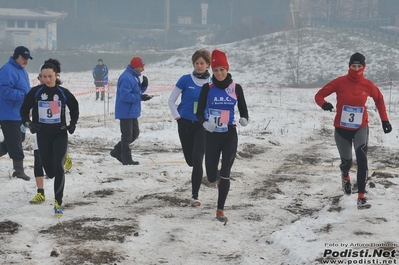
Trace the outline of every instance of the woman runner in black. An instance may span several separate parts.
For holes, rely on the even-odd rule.
[[[226,54],[218,50],[213,50],[211,57],[211,65],[213,73],[212,79],[212,83],[203,85],[200,94],[197,111],[196,115],[200,124],[202,124],[206,131],[205,138],[205,164],[207,177],[210,182],[216,182],[218,175],[218,167],[220,155],[222,155],[220,174],[220,178],[218,182],[218,197],[216,217],[221,222],[227,222],[227,218],[224,214],[224,207],[230,186],[230,173],[236,154],[238,141],[234,111],[237,104],[240,115],[239,123],[243,126],[248,125],[248,112],[242,87],[240,85],[233,82],[231,74],[228,73],[229,67]]]
[[[60,86],[61,82],[58,78],[60,73],[60,64],[58,60],[52,59],[51,62],[46,62],[41,68],[41,72],[44,84],[32,89],[26,96],[20,110],[22,120],[26,127],[30,129],[31,133],[37,133],[37,139],[41,161],[46,174],[50,178],[55,178],[54,185],[54,190],[55,196],[54,207],[55,217],[64,215],[61,208],[65,181],[65,177],[63,165],[63,159],[67,150],[68,137],[67,130],[70,134],[74,133],[79,116],[79,108],[77,100],[69,90]],[[71,120],[67,127],[65,111],[68,106]],[[29,114],[32,108],[32,121],[30,120]]]

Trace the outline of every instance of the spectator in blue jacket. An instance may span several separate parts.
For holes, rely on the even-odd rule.
[[[25,139],[25,134],[21,130],[22,121],[20,115],[20,108],[23,102],[25,96],[30,90],[30,84],[28,74],[25,69],[30,59],[32,59],[29,49],[23,46],[19,46],[15,48],[12,58],[11,56],[8,62],[3,65],[0,69],[0,123],[4,138],[3,142],[0,143],[0,157],[8,153],[13,162],[14,171],[12,176],[18,178],[28,181],[31,178],[25,174],[23,164],[24,154],[22,146],[22,143]]]
[[[139,135],[139,129],[138,118],[141,114],[141,101],[147,101],[153,97],[143,93],[147,90],[148,84],[148,80],[144,75],[141,82],[140,77],[144,69],[145,64],[140,57],[133,57],[123,73],[122,73],[118,79],[117,86],[115,108],[115,119],[120,119],[121,140],[115,145],[113,150],[110,151],[110,155],[118,160],[124,165],[138,165],[140,162],[132,160],[131,150],[129,145],[135,141]]]
[[[98,59],[98,63],[94,68],[92,73],[94,79],[94,83],[96,87],[96,100],[100,99],[99,98],[99,94],[101,91],[101,101],[104,101],[105,95],[105,87],[108,83],[108,69],[106,65],[104,64],[102,59]]]

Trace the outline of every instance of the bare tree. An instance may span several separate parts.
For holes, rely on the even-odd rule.
[[[286,45],[288,57],[287,64],[287,68],[290,72],[289,73],[289,77],[292,81],[292,85],[295,87],[299,87],[300,85],[300,75],[301,57],[301,53],[302,33],[301,28],[298,28],[300,29],[290,31],[285,33],[286,39]]]

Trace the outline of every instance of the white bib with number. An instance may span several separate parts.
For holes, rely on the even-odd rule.
[[[216,124],[217,126],[214,131],[215,132],[224,132],[228,131],[228,120],[227,118],[227,122],[223,123],[222,110],[218,109],[209,109],[209,116],[208,121]]]
[[[342,111],[340,123],[341,126],[349,128],[359,128],[362,123],[363,119],[364,109],[363,107],[356,107],[352,106],[344,105]]]
[[[60,111],[53,111],[54,108],[51,105],[51,101],[38,101],[38,108],[39,122],[49,124],[61,123],[61,113]],[[58,110],[61,108],[61,103],[60,101],[56,101],[58,105]]]

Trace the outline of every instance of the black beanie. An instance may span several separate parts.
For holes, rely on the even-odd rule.
[[[358,53],[353,54],[350,58],[349,64],[349,68],[352,64],[362,64],[360,65],[365,66],[365,59],[364,55],[361,55],[363,54],[356,52]]]

